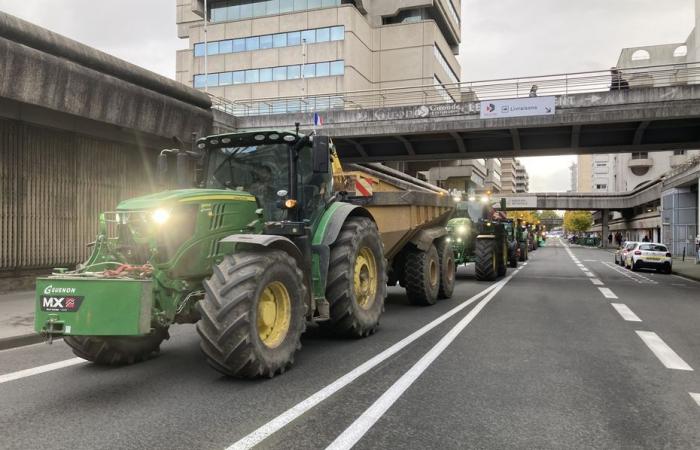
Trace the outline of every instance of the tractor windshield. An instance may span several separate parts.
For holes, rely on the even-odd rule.
[[[207,170],[207,187],[219,189],[231,189],[249,192],[256,197],[263,208],[268,219],[279,219],[281,212],[276,206],[276,193],[280,190],[289,190],[288,143],[240,147],[217,148],[210,151]]]

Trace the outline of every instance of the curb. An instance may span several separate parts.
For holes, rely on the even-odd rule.
[[[27,334],[9,337],[0,339],[0,350],[5,350],[13,348],[25,346],[43,342],[45,341],[45,338],[40,335],[36,333],[30,333],[32,334]]]
[[[683,278],[687,280],[696,282],[700,282],[700,276],[696,277],[697,276],[691,276],[686,274],[673,271],[672,274],[678,277]]]

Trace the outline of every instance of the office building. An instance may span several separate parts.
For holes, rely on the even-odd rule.
[[[262,114],[303,110],[316,111],[334,106],[341,100],[327,95],[349,91],[423,85],[434,86],[448,102],[453,94],[442,86],[459,82],[461,69],[456,57],[460,41],[460,0],[251,0],[209,1],[205,13],[203,0],[177,0],[178,37],[189,40],[188,48],[177,52],[177,80],[225,99],[252,101],[252,113]],[[206,39],[203,16],[210,18],[206,28]]]
[[[520,161],[516,159],[515,162],[515,174],[516,184],[515,188],[517,193],[525,193],[529,192],[529,176],[525,167]]]
[[[501,167],[502,171],[501,176],[501,185],[503,193],[516,193],[516,162],[515,158],[501,158]]]

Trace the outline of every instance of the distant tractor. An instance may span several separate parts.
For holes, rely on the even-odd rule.
[[[448,223],[447,227],[449,232],[451,243],[454,249],[455,262],[459,265],[474,261],[476,278],[481,281],[491,281],[503,276],[507,273],[507,267],[517,267],[519,254],[514,223],[510,220],[505,218],[504,212],[496,212],[488,202],[464,201],[458,203],[455,215]]]
[[[364,337],[377,331],[387,292],[388,276],[400,271],[412,302],[431,305],[439,295],[449,298],[454,287],[454,262],[443,256],[450,251],[445,224],[454,207],[449,195],[435,187],[385,169],[358,166],[344,173],[328,137],[302,135],[297,132],[272,130],[223,134],[200,139],[192,150],[164,150],[159,158],[159,171],[165,174],[176,158],[178,185],[198,187],[171,190],[122,201],[114,212],[104,212],[100,217],[98,234],[88,259],[75,270],[56,269],[51,276],[37,279],[35,330],[50,338],[61,336],[78,356],[98,364],[117,365],[134,363],[154,356],[174,323],[196,323],[206,361],[220,373],[238,377],[271,377],[291,367],[307,323],[313,322],[339,336]],[[190,166],[194,163],[199,167],[195,181]]]

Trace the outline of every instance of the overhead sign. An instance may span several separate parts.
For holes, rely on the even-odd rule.
[[[480,115],[481,119],[490,118],[498,118],[517,117],[547,115],[555,115],[555,96],[549,96],[547,97],[534,97],[500,100],[489,100],[481,102]]]
[[[527,197],[506,197],[506,208],[512,208],[537,209],[537,196],[529,196]]]

